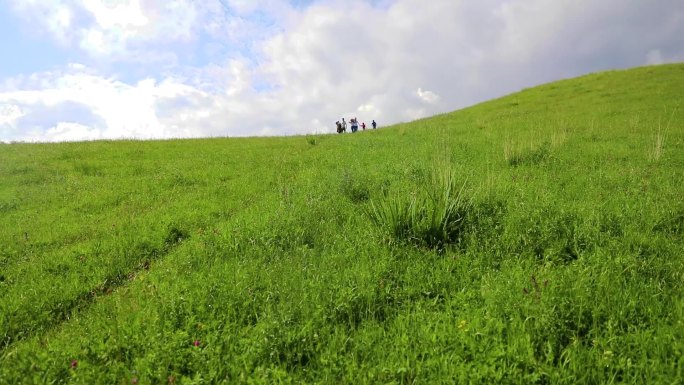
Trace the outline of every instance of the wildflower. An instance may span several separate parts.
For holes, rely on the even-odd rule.
[[[458,325],[458,329],[459,329],[463,330],[467,332],[469,329],[467,327],[467,321],[465,320],[460,320],[459,324]]]
[[[76,360],[72,360],[70,365],[71,369],[76,369],[78,365],[78,361]]]
[[[199,340],[195,340],[193,343],[193,344],[195,347],[199,347],[200,346],[200,342]]]

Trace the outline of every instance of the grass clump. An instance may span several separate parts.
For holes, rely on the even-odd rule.
[[[539,261],[563,264],[571,263],[590,251],[599,240],[597,235],[590,224],[586,224],[582,217],[575,213],[560,212],[550,207],[547,207],[531,214],[526,218],[518,218],[514,229],[519,237],[517,253],[530,253]]]
[[[370,197],[370,183],[366,177],[360,176],[353,174],[348,171],[345,171],[340,186],[340,193],[354,203],[361,203],[367,201]]]
[[[670,127],[672,120],[674,116],[677,111],[677,108],[674,108],[669,119],[664,128],[659,119],[657,130],[652,134],[651,138],[651,142],[648,153],[649,159],[654,162],[659,161],[663,154],[665,146],[666,138],[666,134]]]
[[[536,146],[531,145],[529,148],[522,148],[516,147],[509,142],[504,147],[504,158],[508,164],[514,167],[524,165],[534,165],[539,164],[546,160],[550,157],[551,143],[549,142],[543,142]]]
[[[653,231],[673,235],[681,235],[684,231],[684,208],[683,208],[668,215],[659,220],[653,227]]]
[[[434,175],[432,184],[425,190],[405,195],[398,195],[371,202],[369,213],[372,221],[395,241],[432,249],[443,250],[449,246],[460,244],[464,238],[467,227],[467,223],[472,207],[472,200],[466,196],[464,190],[466,183],[459,185],[454,177],[454,173],[449,169],[444,169]]]
[[[319,140],[317,137],[309,135],[307,135],[306,138],[307,143],[312,146],[319,144]]]

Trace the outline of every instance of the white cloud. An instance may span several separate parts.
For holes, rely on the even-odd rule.
[[[61,122],[55,126],[48,129],[39,137],[43,141],[69,141],[92,140],[102,139],[102,132],[98,129],[86,126],[77,123]]]
[[[167,43],[191,40],[195,37],[195,32],[203,26],[199,21],[198,13],[201,5],[192,0],[171,0],[165,1],[133,0],[10,0],[16,12],[37,28],[64,45],[70,47],[76,46],[91,56],[99,57],[106,56],[126,61],[127,55],[139,51],[141,44],[152,44]]]
[[[112,30],[117,27],[123,27],[124,33],[127,28],[135,29],[143,27],[149,24],[149,20],[144,14],[139,0],[134,0],[118,2],[105,2],[97,0],[82,0],[82,6],[94,17],[96,26],[104,30]]]
[[[53,38],[64,45],[72,38],[71,31],[74,16],[70,0],[10,0],[10,4],[14,10],[29,22],[33,26],[34,30],[41,30],[47,33]]]
[[[69,140],[81,137],[86,139],[121,138],[157,138],[187,136],[164,125],[160,121],[172,117],[176,119],[183,118],[172,110],[158,111],[156,104],[161,98],[180,98],[196,99],[202,96],[203,92],[189,85],[181,84],[169,77],[158,83],[153,79],[144,79],[132,85],[113,79],[82,71],[82,65],[72,65],[70,70],[62,72],[47,72],[33,75],[21,82],[20,86],[31,90],[15,90],[0,92],[0,105],[7,106],[0,113],[0,132],[9,140]],[[87,112],[86,116],[95,116],[101,122],[98,127],[84,125],[80,122],[66,120],[61,112],[65,103],[70,103]],[[23,118],[32,122],[28,128],[17,129]]]
[[[434,103],[439,100],[439,96],[433,92],[428,90],[425,90],[425,91],[420,88],[418,88],[417,93],[418,97],[423,101],[427,103]]]
[[[25,115],[21,108],[14,104],[4,103],[0,105],[0,128],[4,125],[14,127],[18,119]]]

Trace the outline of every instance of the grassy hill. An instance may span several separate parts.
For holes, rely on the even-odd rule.
[[[0,144],[0,383],[80,383],[84,384],[277,383],[682,383],[684,377],[684,64],[599,73],[540,86],[466,109],[414,122],[354,134],[277,138],[99,142],[48,144]]]

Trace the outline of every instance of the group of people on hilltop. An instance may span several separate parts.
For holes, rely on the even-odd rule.
[[[341,122],[337,120],[336,125],[337,133],[342,133],[346,132],[347,128],[347,123],[343,117]],[[350,124],[351,132],[354,133],[358,131],[359,124],[358,119],[355,117],[350,119],[349,124]],[[372,125],[373,129],[377,129],[377,123],[373,119],[371,125]],[[363,130],[365,130],[367,125],[363,121],[360,125]]]

